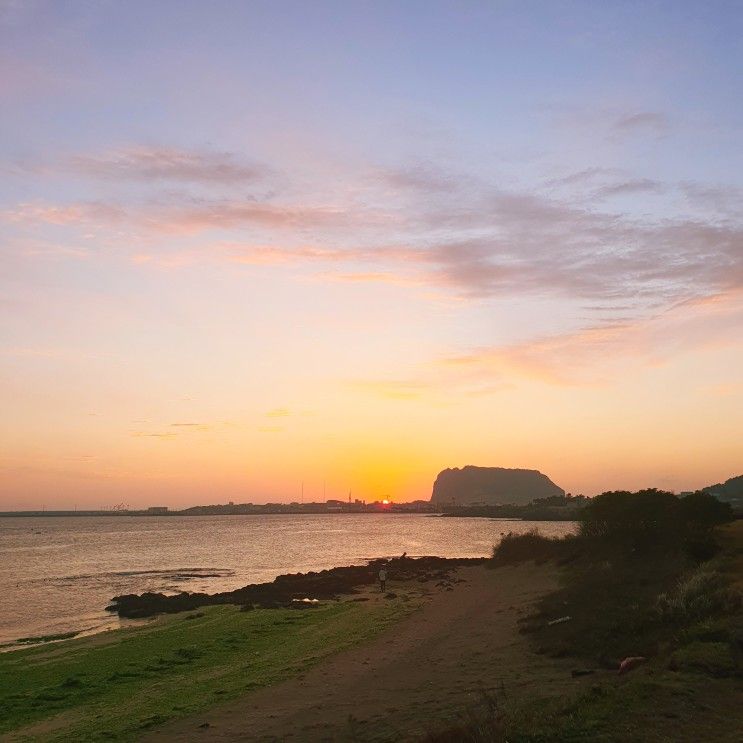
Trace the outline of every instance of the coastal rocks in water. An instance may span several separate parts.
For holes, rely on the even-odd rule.
[[[211,605],[231,604],[243,607],[252,606],[263,608],[302,608],[314,606],[315,602],[302,600],[308,597],[320,600],[336,599],[343,595],[354,594],[360,587],[376,584],[379,570],[383,564],[393,581],[426,580],[442,577],[461,566],[483,564],[486,558],[450,558],[430,557],[412,558],[407,557],[388,560],[379,559],[370,561],[367,565],[341,567],[315,572],[281,575],[271,583],[254,584],[232,591],[213,594],[184,592],[172,596],[158,593],[129,594],[115,597],[106,609],[126,618],[143,618],[162,613],[177,613]]]
[[[433,487],[431,502],[440,505],[526,505],[536,499],[554,496],[564,496],[564,490],[551,481],[547,476],[536,470],[512,469],[497,467],[480,467],[468,465],[462,468],[446,469],[439,473]]]

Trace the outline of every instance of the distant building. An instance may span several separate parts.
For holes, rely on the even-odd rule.
[[[164,514],[168,512],[168,507],[164,506],[153,506],[148,508],[146,512],[149,514]]]

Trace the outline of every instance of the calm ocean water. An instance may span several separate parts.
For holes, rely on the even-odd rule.
[[[103,610],[113,596],[124,593],[232,590],[249,583],[269,581],[280,574],[362,563],[369,558],[402,554],[462,557],[487,555],[505,531],[523,532],[535,527],[546,535],[562,535],[575,528],[571,522],[527,522],[473,518],[441,518],[424,515],[346,514],[188,517],[78,517],[0,518],[0,645],[21,638],[77,631],[94,632],[120,626],[120,621]]]

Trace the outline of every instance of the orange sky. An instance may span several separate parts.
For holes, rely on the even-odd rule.
[[[11,4],[0,18],[5,78],[1,90],[0,165],[0,509],[81,508],[297,500],[303,481],[307,498],[335,497],[427,499],[438,470],[469,464],[539,469],[572,493],[652,486],[685,491],[743,473],[743,199],[741,150],[737,36],[710,16],[600,9],[531,12],[514,4],[459,12],[441,3],[422,16],[410,4],[348,8],[298,4],[286,18],[269,6],[233,4],[218,16],[196,3],[188,15],[166,2],[152,7],[145,26],[123,6],[81,4],[62,14],[52,3]]]

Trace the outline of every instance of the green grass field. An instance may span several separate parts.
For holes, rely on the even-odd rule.
[[[133,740],[144,730],[171,719],[202,710],[247,691],[302,672],[321,658],[376,634],[414,609],[416,603],[390,600],[383,602],[337,602],[306,610],[258,610],[242,612],[235,606],[213,607],[202,611],[165,617],[146,625],[0,655],[0,734],[12,740]]]

